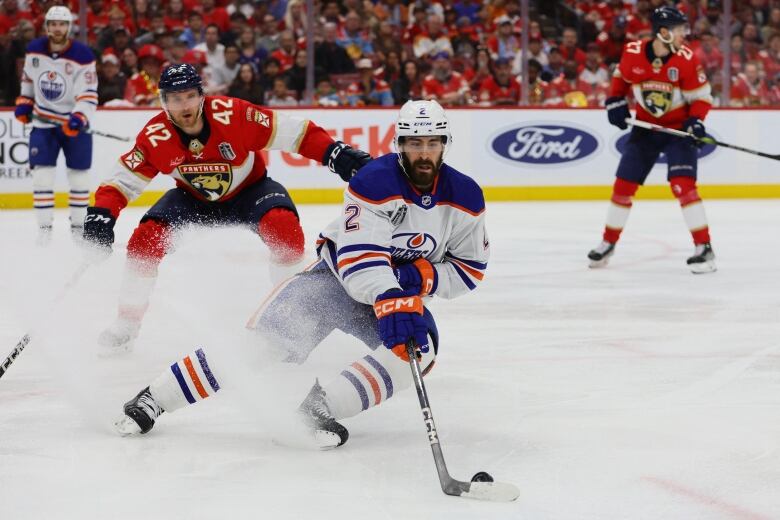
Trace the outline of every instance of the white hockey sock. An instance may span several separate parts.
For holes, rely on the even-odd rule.
[[[686,205],[681,208],[686,225],[691,232],[697,231],[708,227],[708,224],[703,202],[699,200]]]
[[[151,266],[147,263],[129,259],[128,258],[120,290],[118,316],[122,318],[131,321],[141,322],[149,304],[150,297],[155,285],[157,272],[156,266]]]
[[[339,377],[323,386],[328,406],[335,420],[353,416],[392,397],[396,393],[412,385],[412,377],[409,363],[401,359],[390,350],[380,346],[375,351],[352,363],[342,371]],[[419,363],[424,370],[433,363],[435,356],[432,348]]]
[[[70,188],[69,197],[70,216],[71,226],[82,227],[85,219],[87,208],[89,204],[89,178],[87,170],[77,170],[68,168],[67,173]]]
[[[52,166],[38,166],[32,169],[33,183],[33,203],[37,220],[39,227],[51,227],[53,220],[53,211],[55,203],[54,190],[54,185],[56,168]]]
[[[606,222],[606,227],[614,230],[621,231],[625,226],[629,216],[631,208],[630,206],[619,205],[613,202],[610,202],[607,213]]]
[[[167,412],[172,412],[189,404],[193,404],[215,394],[220,388],[218,381],[210,367],[203,349],[198,349],[172,365],[156,378],[149,388],[154,400]]]

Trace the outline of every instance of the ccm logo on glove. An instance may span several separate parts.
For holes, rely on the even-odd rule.
[[[411,297],[404,297],[381,301],[374,305],[374,310],[377,318],[381,318],[390,314],[401,311],[402,312],[415,312],[419,314],[423,314],[423,307],[421,299],[416,296]]]

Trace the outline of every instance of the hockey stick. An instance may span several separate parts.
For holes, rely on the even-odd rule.
[[[33,330],[26,333],[19,341],[13,350],[0,365],[0,378],[4,375],[10,366],[30,342],[32,338]],[[77,269],[63,287],[50,306],[53,307],[59,303],[73,286],[77,283],[90,266],[90,262],[84,261]]]
[[[702,138],[698,138],[691,133],[658,125],[648,122],[638,120],[631,118],[626,118],[625,122],[631,125],[680,137],[691,138],[703,143],[732,149],[774,160],[780,160],[780,154],[774,155],[715,140],[714,138],[707,136]]]
[[[430,406],[422,375],[415,351],[416,347],[413,337],[406,344],[406,350],[409,358],[412,374],[429,439],[442,490],[447,495],[499,502],[513,501],[518,498],[520,492],[517,487],[509,483],[493,482],[491,476],[484,472],[477,472],[470,482],[459,481],[452,478],[447,470]]]
[[[84,131],[89,134],[98,136],[117,140],[125,142],[129,142],[130,138],[96,130],[88,126]],[[61,126],[61,122],[49,119],[35,115],[33,115],[33,119],[40,121],[44,123]]]

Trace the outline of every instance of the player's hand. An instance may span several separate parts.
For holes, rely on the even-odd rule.
[[[327,166],[330,171],[337,174],[347,183],[359,169],[372,160],[372,157],[367,153],[359,149],[355,149],[340,141],[334,141],[327,149],[322,161],[323,165]]]
[[[421,352],[428,352],[428,331],[426,322],[423,316],[424,307],[421,299],[414,291],[393,289],[378,296],[374,305],[374,311],[378,321],[379,335],[385,347],[392,350],[397,355],[408,362],[405,345],[409,339],[413,337]]]
[[[625,120],[631,116],[628,106],[628,103],[625,97],[615,96],[606,99],[605,104],[608,114],[609,123],[623,130],[627,129],[628,125]]]
[[[683,129],[687,132],[692,134],[697,138],[688,138],[690,143],[700,148],[706,144],[699,139],[706,137],[706,131],[703,123],[699,118],[691,117],[686,120],[683,124]]]
[[[71,113],[68,122],[64,123],[62,129],[64,134],[69,137],[75,137],[84,129],[88,126],[88,120],[82,113],[76,112]]]
[[[394,268],[394,273],[399,284],[404,290],[415,291],[418,296],[425,296],[431,294],[436,284],[437,273],[431,262],[423,258],[419,258],[412,263],[401,265]]]
[[[104,254],[110,254],[114,240],[114,227],[116,220],[108,209],[99,207],[91,206],[87,208],[87,214],[85,218],[83,232],[83,239],[86,244],[91,245],[97,250]]]
[[[23,124],[27,124],[31,122],[32,115],[34,104],[34,100],[28,97],[20,96],[16,98],[15,104],[14,117]]]

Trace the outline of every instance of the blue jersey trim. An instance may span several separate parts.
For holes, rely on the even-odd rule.
[[[371,267],[384,266],[390,266],[389,262],[385,261],[373,261],[371,262],[366,262],[350,268],[344,271],[341,277],[343,279],[357,271],[367,268]]]
[[[453,263],[449,263],[455,270],[466,286],[471,290],[475,289],[476,286],[471,280],[465,272],[460,267]]]

